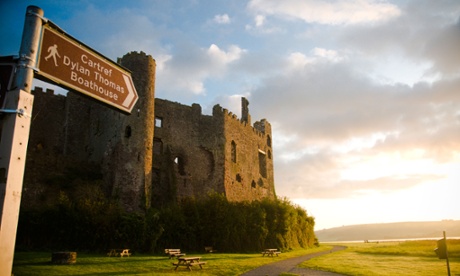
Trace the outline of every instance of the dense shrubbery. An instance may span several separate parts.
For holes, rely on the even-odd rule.
[[[314,233],[314,218],[308,216],[305,210],[284,199],[236,203],[227,201],[225,197],[213,194],[209,199],[200,201],[186,200],[179,204],[158,210],[149,210],[145,215],[129,214],[124,212],[115,204],[96,194],[90,197],[77,199],[73,202],[62,192],[57,205],[37,210],[21,210],[16,247],[19,250],[30,250],[35,249],[104,251],[109,248],[130,248],[135,251],[148,252],[162,252],[164,248],[179,248],[189,252],[203,251],[205,246],[212,246],[222,252],[255,252],[265,248],[278,248],[284,250],[294,248],[315,246],[317,242]]]

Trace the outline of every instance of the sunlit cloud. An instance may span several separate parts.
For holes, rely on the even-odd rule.
[[[326,1],[308,0],[310,1],[298,0],[277,1],[275,0],[251,0],[248,4],[248,9],[257,12],[289,19],[299,19],[309,23],[314,23],[334,25],[345,24],[354,24],[384,21],[399,16],[401,12],[398,7],[392,4],[380,1],[368,0],[353,1],[347,0]]]
[[[232,62],[241,58],[242,54],[244,54],[245,50],[235,45],[230,46],[228,51],[226,53],[225,51],[220,49],[217,45],[213,44],[212,44],[207,51],[208,55],[215,61],[220,64],[224,65],[228,63]]]

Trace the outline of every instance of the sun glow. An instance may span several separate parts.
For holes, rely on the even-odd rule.
[[[449,164],[441,164],[432,159],[426,158],[423,157],[423,150],[416,149],[408,152],[382,153],[371,157],[365,156],[361,158],[354,157],[354,160],[346,160],[344,169],[341,173],[341,178],[349,180],[365,180],[389,176],[400,177],[404,178],[405,176],[412,175],[441,175],[446,176],[448,173]]]

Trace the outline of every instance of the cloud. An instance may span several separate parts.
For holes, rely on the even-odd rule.
[[[253,118],[265,113],[269,114],[268,120],[275,126],[273,135],[276,147],[276,180],[278,193],[296,198],[338,197],[361,194],[366,192],[405,189],[430,181],[442,179],[445,175],[434,172],[429,168],[439,168],[449,162],[458,162],[460,154],[460,96],[458,92],[460,78],[445,78],[429,83],[420,82],[412,86],[400,84],[378,84],[357,68],[360,63],[337,51],[320,48],[315,48],[307,54],[299,52],[288,54],[279,72],[265,77],[259,86],[252,91],[250,96]]]
[[[224,14],[220,15],[215,15],[213,19],[214,22],[218,24],[229,24],[231,21],[229,16],[227,15],[229,14]]]
[[[258,14],[253,17],[254,25],[248,24],[245,26],[246,31],[265,34],[274,34],[282,32],[281,28],[275,25],[271,24],[267,24],[267,20],[266,16],[261,14]]]
[[[349,24],[356,24],[372,22],[377,22],[384,21],[399,16],[401,13],[397,6],[382,1],[366,0],[353,1],[347,0],[324,1],[312,0],[287,0],[283,1],[269,0],[251,0],[248,4],[248,9],[257,13],[276,16],[288,19],[299,19],[309,23],[315,23],[332,25]]]
[[[157,71],[158,78],[162,82],[157,82],[158,88],[169,91],[168,99],[181,96],[185,98],[190,97],[189,93],[196,95],[202,95],[206,94],[206,88],[204,82],[210,78],[218,78],[223,76],[231,64],[237,61],[243,56],[246,51],[235,45],[230,45],[227,50],[220,49],[216,44],[212,44],[207,48],[200,48],[191,44],[186,44],[176,47],[174,55],[168,56],[168,59],[163,61],[161,66]]]
[[[447,74],[460,74],[460,56],[458,53],[458,49],[460,49],[460,16],[456,24],[449,25],[439,30],[425,46],[422,51],[422,55],[430,59],[433,63],[432,71]]]
[[[265,21],[265,16],[261,15],[257,15],[254,19],[256,28],[257,27],[259,27],[263,26],[263,25]]]
[[[338,62],[343,60],[347,58],[347,56],[343,54],[343,55],[338,52],[339,51],[326,49],[322,48],[316,47],[311,50],[311,55],[309,56],[299,52],[290,53],[286,60],[287,64],[286,66],[291,70],[287,72],[302,70],[308,65],[312,65],[313,66],[318,63],[325,62]]]
[[[456,75],[460,73],[460,58],[456,51],[460,46],[460,7],[460,3],[453,1],[440,1],[436,4],[432,1],[423,0],[419,1],[411,1],[401,7],[401,15],[393,20],[384,22],[378,25],[362,25],[349,27],[338,36],[338,41],[342,46],[353,50],[367,59],[372,59],[381,64],[386,62],[391,56],[395,56],[404,61],[413,63],[415,68],[421,64],[427,64],[425,74],[438,77],[442,74]]]
[[[235,45],[231,45],[229,48],[228,52],[226,52],[220,49],[217,45],[213,44],[212,44],[207,51],[208,54],[216,63],[224,65],[232,62],[241,58],[241,55],[246,51],[242,49]]]

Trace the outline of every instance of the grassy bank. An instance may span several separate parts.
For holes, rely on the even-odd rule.
[[[345,250],[322,256],[303,263],[301,267],[316,269],[334,272],[347,275],[416,275],[420,276],[447,275],[447,271],[446,260],[439,260],[433,251],[436,246],[436,241],[407,241],[405,242],[358,243],[343,244],[349,247]],[[449,240],[448,244],[451,275],[460,275],[460,240]]]
[[[165,256],[134,255],[128,258],[112,257],[108,257],[101,254],[87,254],[77,252],[77,263],[72,265],[54,265],[50,264],[51,256],[51,252],[17,252],[15,256],[13,270],[15,276],[27,275],[28,276],[41,275],[45,276],[64,275],[182,275],[190,275],[189,271],[183,268],[174,271],[172,264],[174,261]],[[260,266],[277,261],[325,250],[329,250],[331,246],[325,245],[318,248],[310,249],[295,250],[288,252],[284,252],[278,257],[264,257],[260,254],[227,254],[223,253],[201,254],[187,254],[187,256],[201,256],[203,261],[207,262],[202,271],[199,267],[193,269],[193,275],[239,275]]]

